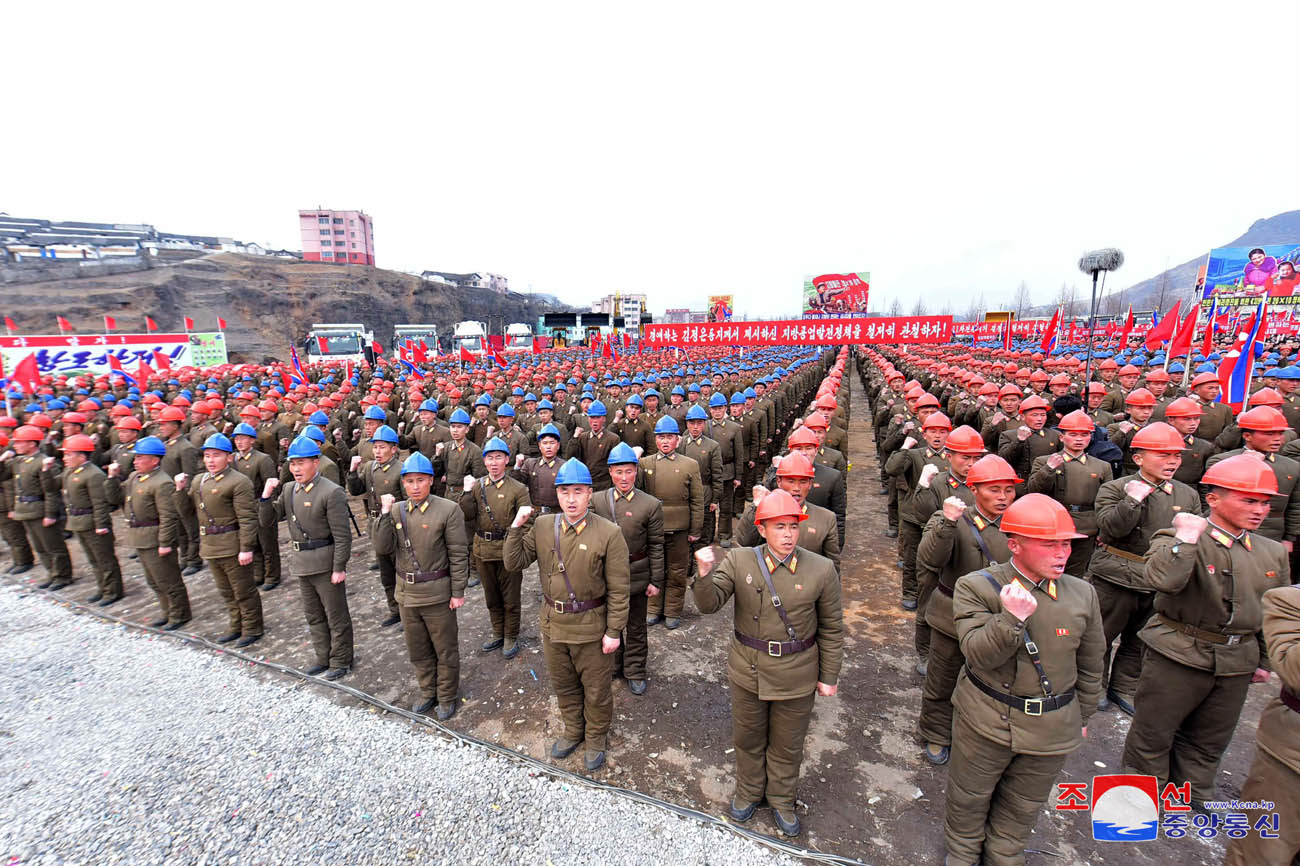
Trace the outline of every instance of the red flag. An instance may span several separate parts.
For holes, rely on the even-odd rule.
[[[287,370],[281,370],[281,381],[282,387],[286,394],[292,390],[291,382]]]
[[[10,379],[14,382],[22,386],[25,395],[30,396],[35,394],[40,384],[40,377],[36,354],[31,353],[16,365]]]
[[[115,318],[111,316],[104,315],[104,324],[105,330],[111,330],[116,328]]]
[[[349,359],[345,361],[345,373],[344,380],[347,381],[351,380],[352,376],[352,361]]]
[[[1134,314],[1130,303],[1128,309],[1125,321],[1119,342],[1119,348],[1122,350],[1127,348],[1129,337],[1133,329],[1135,322]]]
[[[217,322],[220,330],[224,331],[227,327],[227,323],[225,319],[218,317]]]
[[[1054,349],[1057,341],[1057,333],[1059,329],[1062,315],[1062,309],[1058,307],[1049,323],[1045,334],[1040,344],[1040,349],[1044,352],[1049,352]]]
[[[186,331],[190,331],[194,329],[194,320],[189,317],[184,317],[184,327]]]
[[[171,366],[170,360],[168,356],[157,350],[154,350],[153,357],[156,365],[159,370],[170,370]]]
[[[1182,356],[1189,357],[1199,314],[1199,308],[1195,305],[1178,327],[1170,343],[1166,358],[1166,367],[1169,359]]]
[[[1153,351],[1162,343],[1171,339],[1179,323],[1181,300],[1175,304],[1173,309],[1161,319],[1159,323],[1147,332],[1143,345],[1148,352]]]
[[[328,338],[324,336],[318,336],[317,339],[319,349],[321,354],[327,354],[328,350]]]
[[[4,320],[5,326],[8,330],[16,330],[18,326],[16,324],[12,318],[6,316]]]
[[[384,349],[378,340],[372,342],[372,350],[374,355],[378,358],[384,356]]]
[[[1213,352],[1213,340],[1218,323],[1217,318],[1217,298],[1213,299],[1211,308],[1207,320],[1206,328],[1201,349],[1201,353],[1207,357]]]
[[[147,332],[152,332],[158,330],[158,325],[151,317],[147,316],[145,318],[145,323]]]
[[[602,341],[601,350],[601,354],[603,358],[610,359],[612,360],[614,356],[612,345],[612,338],[611,340]]]
[[[1007,321],[1004,326],[1003,343],[1004,350],[1011,351],[1012,347],[1012,326],[1010,321]]]
[[[539,354],[543,351],[541,345],[539,337],[534,336],[532,339],[532,354]]]
[[[136,377],[138,385],[143,386],[151,378],[155,375],[155,371],[141,358]]]
[[[461,362],[474,363],[476,360],[475,356],[462,344],[459,348],[459,359]]]
[[[68,320],[61,315],[56,317],[57,319],[58,326],[61,332],[66,331],[75,330]]]
[[[406,343],[397,347],[399,360],[406,361],[410,360],[408,357],[409,349],[408,351],[409,341]]]
[[[426,345],[423,340],[421,340],[413,346],[413,355],[416,363],[427,363]]]

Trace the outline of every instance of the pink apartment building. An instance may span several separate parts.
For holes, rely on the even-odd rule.
[[[314,209],[299,211],[302,248],[304,260],[343,264],[362,264],[374,266],[375,262],[372,218],[361,211]]]

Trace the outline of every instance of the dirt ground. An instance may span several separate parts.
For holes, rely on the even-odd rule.
[[[800,790],[807,846],[875,864],[914,864],[942,862],[945,770],[927,764],[914,737],[922,681],[914,671],[913,616],[899,607],[899,574],[894,540],[884,538],[885,512],[863,392],[853,376],[848,531],[843,560],[846,650],[838,697],[818,700],[806,748]],[[689,601],[683,627],[671,633],[660,626],[651,629],[650,685],[644,697],[630,695],[621,680],[614,685],[616,713],[603,780],[721,815],[731,795],[733,766],[725,659],[731,628],[728,613],[701,616]],[[561,733],[537,634],[538,586],[534,567],[524,576],[522,652],[512,661],[477,650],[490,631],[480,589],[472,589],[460,616],[463,701],[450,726],[548,761],[547,744]],[[416,688],[399,627],[380,629],[385,610],[377,571],[370,571],[370,539],[356,539],[348,586],[359,661],[345,682],[393,703],[410,703]],[[1123,845],[1093,842],[1087,812],[1055,812],[1048,806],[1030,843],[1030,864],[1218,864],[1224,843],[1190,838]],[[270,660],[304,668],[313,660],[297,587],[288,577],[283,587],[263,595],[267,636],[253,648]],[[1090,781],[1094,774],[1117,772],[1129,718],[1113,710],[1093,717],[1087,743],[1068,760],[1061,781]],[[1253,757],[1255,732],[1262,706],[1278,691],[1275,681],[1252,687],[1235,739],[1223,759],[1218,795],[1236,797]],[[225,615],[207,569],[187,579],[196,616],[189,629],[211,639],[224,632]],[[129,620],[148,622],[158,614],[137,560],[122,559],[129,594],[110,611]],[[73,542],[75,584],[60,593],[80,600],[94,593],[93,579]],[[774,833],[767,810],[761,810],[751,824],[761,832]],[[40,567],[12,581],[32,585],[42,580]],[[580,749],[563,765],[581,772]]]

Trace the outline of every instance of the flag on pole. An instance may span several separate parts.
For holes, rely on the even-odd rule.
[[[4,320],[7,331],[12,332],[13,330],[17,330],[17,325],[11,317],[6,316]]]
[[[603,358],[612,360],[614,358],[614,354],[612,346],[612,340],[606,340],[601,342],[601,355]]]
[[[129,385],[138,385],[139,383],[134,376],[128,373],[123,369],[121,361],[116,355],[109,353],[107,357],[110,370],[110,376],[115,375],[119,376],[125,380]]]
[[[1230,406],[1234,412],[1239,412],[1249,396],[1255,356],[1254,350],[1263,326],[1267,299],[1263,298],[1251,319],[1250,325],[1236,336],[1233,347],[1227,352],[1218,367],[1218,377],[1221,388],[1219,401]]]
[[[1178,357],[1189,357],[1199,314],[1199,307],[1193,306],[1176,331],[1170,342],[1164,366],[1167,370],[1171,358]]]
[[[302,384],[306,384],[308,380],[303,369],[295,346],[291,343],[290,347],[291,361],[293,368],[296,372]]]
[[[1010,319],[1004,324],[1003,337],[1003,349],[1010,352],[1012,348],[1012,325]]]
[[[1213,352],[1213,339],[1216,332],[1218,323],[1216,318],[1217,310],[1217,297],[1212,300],[1212,304],[1207,321],[1201,352],[1204,356],[1208,357]]]
[[[345,361],[345,375],[344,377],[345,381],[349,381],[352,379],[353,371],[352,362],[350,358]]]
[[[1153,326],[1146,334],[1143,345],[1148,352],[1153,351],[1163,343],[1171,339],[1179,322],[1179,315],[1181,300],[1175,303],[1174,308],[1162,319],[1156,321],[1153,316]]]
[[[145,324],[147,332],[153,332],[158,330],[158,324],[150,317],[145,315]]]
[[[1046,353],[1055,349],[1058,341],[1058,332],[1060,327],[1062,315],[1062,309],[1058,307],[1048,325],[1045,333],[1040,345],[1041,350]]]
[[[473,364],[476,360],[475,356],[462,344],[459,348],[459,360],[463,363],[469,363]]]
[[[184,317],[184,329],[188,332],[194,330],[194,320],[189,317]]]
[[[384,355],[384,349],[379,341],[376,340],[371,343],[373,353],[377,358]]]
[[[60,315],[56,317],[58,326],[60,332],[75,330],[68,320]]]
[[[223,331],[227,328],[227,323],[225,319],[218,317],[217,321],[218,323],[219,330]]]
[[[421,364],[427,363],[427,346],[424,340],[419,340],[413,347],[414,350],[413,355],[415,362]]]
[[[148,382],[154,375],[154,371],[146,362],[142,357],[136,374],[137,385],[142,385]]]
[[[1121,351],[1127,348],[1129,337],[1135,325],[1135,319],[1131,304],[1128,308],[1118,346]]]
[[[40,384],[40,374],[35,352],[31,353],[16,365],[10,377],[10,381],[21,386],[24,394],[30,397],[36,394]]]
[[[532,354],[539,354],[543,351],[539,337],[534,336],[532,339]]]
[[[405,360],[399,359],[399,363],[406,371],[408,375],[416,379],[423,379],[424,377],[423,373],[411,363]]]
[[[116,328],[115,318],[108,315],[103,315],[105,331],[107,332]]]
[[[169,357],[160,351],[154,349],[153,358],[157,369],[161,371],[166,371],[171,369],[171,362]]]

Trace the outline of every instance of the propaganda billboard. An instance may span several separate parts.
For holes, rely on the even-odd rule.
[[[734,309],[734,295],[728,294],[724,295],[709,295],[708,300],[708,316],[710,322],[723,322],[731,320]]]
[[[803,286],[802,312],[803,318],[838,318],[865,317],[867,313],[870,276],[868,272],[849,272],[845,273],[827,273],[805,278]]]
[[[11,370],[30,355],[35,355],[40,374],[69,375],[79,374],[104,375],[110,371],[108,356],[114,356],[128,373],[134,373],[141,361],[155,365],[155,352],[165,355],[173,367],[212,367],[227,363],[227,350],[224,333],[219,331],[170,334],[80,334],[13,336],[0,336],[0,352],[5,370]]]
[[[1300,242],[1251,246],[1217,248],[1211,251],[1208,257],[1200,287],[1203,306],[1208,307],[1216,299],[1220,309],[1237,306],[1252,306],[1258,303],[1261,296],[1268,296],[1270,305],[1300,305],[1300,273],[1296,272],[1300,264]]]

